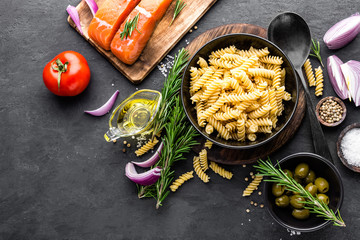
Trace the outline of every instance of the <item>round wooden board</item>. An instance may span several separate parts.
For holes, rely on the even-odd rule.
[[[294,136],[301,123],[305,113],[306,105],[305,94],[301,84],[299,84],[299,98],[297,107],[293,117],[284,130],[275,138],[271,141],[255,149],[241,150],[236,150],[223,148],[214,144],[212,148],[208,152],[208,160],[224,164],[232,165],[247,164],[253,163],[261,158],[265,158],[273,152],[281,147],[290,139]],[[260,36],[260,37],[267,38],[267,30],[261,27],[249,24],[228,24],[230,25],[225,25],[208,30],[193,40],[187,47],[190,54],[191,55],[195,54],[197,50],[210,40],[223,35],[234,33],[247,33]],[[198,153],[203,147],[203,143],[205,142],[205,138],[201,138],[200,144],[193,148],[194,151]]]

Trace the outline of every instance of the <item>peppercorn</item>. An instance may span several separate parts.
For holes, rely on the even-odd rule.
[[[341,105],[337,102],[331,99],[327,99],[322,104],[319,109],[319,112],[320,118],[324,121],[328,123],[334,123],[340,121],[344,112],[344,110]]]

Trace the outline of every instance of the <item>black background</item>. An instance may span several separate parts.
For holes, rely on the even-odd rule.
[[[138,87],[132,84],[66,23],[67,14],[65,10],[68,4],[77,5],[79,1],[67,1],[1,0],[0,5],[1,32],[0,37],[0,121],[0,239],[204,239],[356,239],[360,238],[359,223],[360,175],[345,168],[337,157],[335,162],[342,175],[345,188],[345,197],[341,212],[347,228],[328,227],[320,231],[293,236],[273,220],[266,210],[249,205],[251,200],[262,204],[262,197],[256,194],[248,198],[242,198],[242,192],[248,183],[243,180],[253,170],[252,166],[225,166],[235,174],[231,182],[211,173],[211,182],[205,185],[196,177],[174,194],[170,194],[160,209],[156,211],[154,199],[138,200],[136,186],[124,176],[124,166],[129,160],[134,159],[135,140],[128,152],[124,155],[121,142],[114,144],[104,142],[103,135],[107,128],[108,115],[103,117],[93,117],[82,113],[87,109],[94,109],[106,102],[117,88],[120,92],[117,104],[135,90],[148,88],[160,90],[165,79],[157,68]],[[173,54],[207,29],[229,23],[251,23],[267,28],[270,21],[278,14],[285,11],[294,11],[303,16],[310,26],[313,37],[320,40],[326,31],[336,22],[360,10],[358,1],[296,1],[292,0],[264,1],[219,0],[197,24],[198,29],[186,35],[169,54]],[[74,98],[60,98],[49,92],[42,83],[42,72],[44,65],[56,55],[64,50],[74,50],[84,55],[88,62],[92,73],[90,84],[84,93]],[[270,157],[278,160],[295,152],[313,151],[308,120],[306,116],[295,137]],[[342,129],[352,123],[360,121],[360,110],[346,100],[348,114],[343,124],[334,128],[323,128],[332,153],[336,156],[336,141]],[[322,55],[325,61],[328,56],[335,54],[345,62],[351,59],[360,61],[360,36],[341,50],[329,51],[321,41]],[[191,160],[175,164],[176,176],[192,168]],[[325,96],[335,95],[325,72]],[[313,67],[319,66],[317,59],[312,59]],[[252,212],[246,213],[248,207]]]

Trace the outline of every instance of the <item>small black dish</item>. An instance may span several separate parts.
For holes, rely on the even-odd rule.
[[[293,65],[281,49],[271,42],[263,38],[249,34],[239,33],[237,34],[230,34],[221,36],[210,41],[202,47],[193,55],[184,72],[181,87],[181,98],[185,112],[188,118],[197,131],[201,133],[207,139],[222,147],[236,149],[248,149],[257,147],[268,142],[284,129],[292,117],[296,109],[298,101],[298,83]],[[226,140],[219,137],[215,134],[210,135],[205,132],[205,128],[200,127],[197,122],[197,117],[195,107],[190,98],[189,87],[190,89],[190,67],[198,67],[197,62],[200,56],[207,60],[212,52],[213,51],[231,46],[233,45],[240,49],[248,50],[252,45],[255,48],[263,48],[267,47],[271,55],[279,56],[282,57],[283,61],[282,67],[286,69],[286,76],[285,87],[287,92],[291,93],[293,100],[284,102],[284,112],[278,119],[277,126],[271,134],[258,134],[256,141],[252,142],[247,141],[241,142],[234,140]]]
[[[330,161],[318,155],[311,153],[307,153],[298,153],[288,156],[281,160],[276,165],[277,168],[279,163],[282,169],[286,169],[293,170],[298,164],[303,162],[308,164],[310,168],[316,173],[316,177],[324,177],[329,183],[330,189],[326,194],[328,195],[330,200],[329,207],[336,213],[341,206],[343,201],[344,193],[343,185],[339,171],[336,168]],[[275,197],[272,193],[272,182],[265,182],[264,187],[264,198],[265,204],[270,214],[275,220],[277,222],[284,227],[293,230],[303,232],[312,232],[320,229],[331,223],[320,217],[316,217],[316,214],[312,213],[308,219],[304,220],[299,220],[293,217],[291,208],[280,208],[275,205]]]

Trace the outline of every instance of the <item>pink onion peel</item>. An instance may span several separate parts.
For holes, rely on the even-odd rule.
[[[81,34],[82,35],[83,35],[83,31],[81,26],[80,21],[79,15],[77,10],[74,6],[68,5],[67,9],[66,7],[66,11],[67,11],[71,18],[74,22],[77,28]]]
[[[334,90],[339,97],[344,100],[345,99],[349,97],[349,93],[345,79],[340,66],[344,63],[335,55],[333,55],[327,58],[327,68],[330,81]]]
[[[90,12],[91,10],[93,16],[95,16],[96,12],[98,11],[98,7],[95,1],[93,0],[85,0],[85,1],[90,9]]]
[[[327,31],[324,36],[323,39],[325,43],[329,49],[338,49],[342,47],[343,47],[349,43],[359,34],[360,30],[360,14],[357,12],[351,16],[338,22]]]
[[[84,112],[94,116],[102,116],[109,112],[114,104],[116,100],[118,95],[119,95],[119,91],[117,90],[104,105],[99,108],[95,110],[88,110],[84,111]]]
[[[133,163],[130,162],[126,164],[125,171],[125,175],[132,181],[140,185],[141,185],[145,186],[154,184],[160,177],[161,175],[161,169],[160,167],[156,167],[143,173],[138,174]]]

